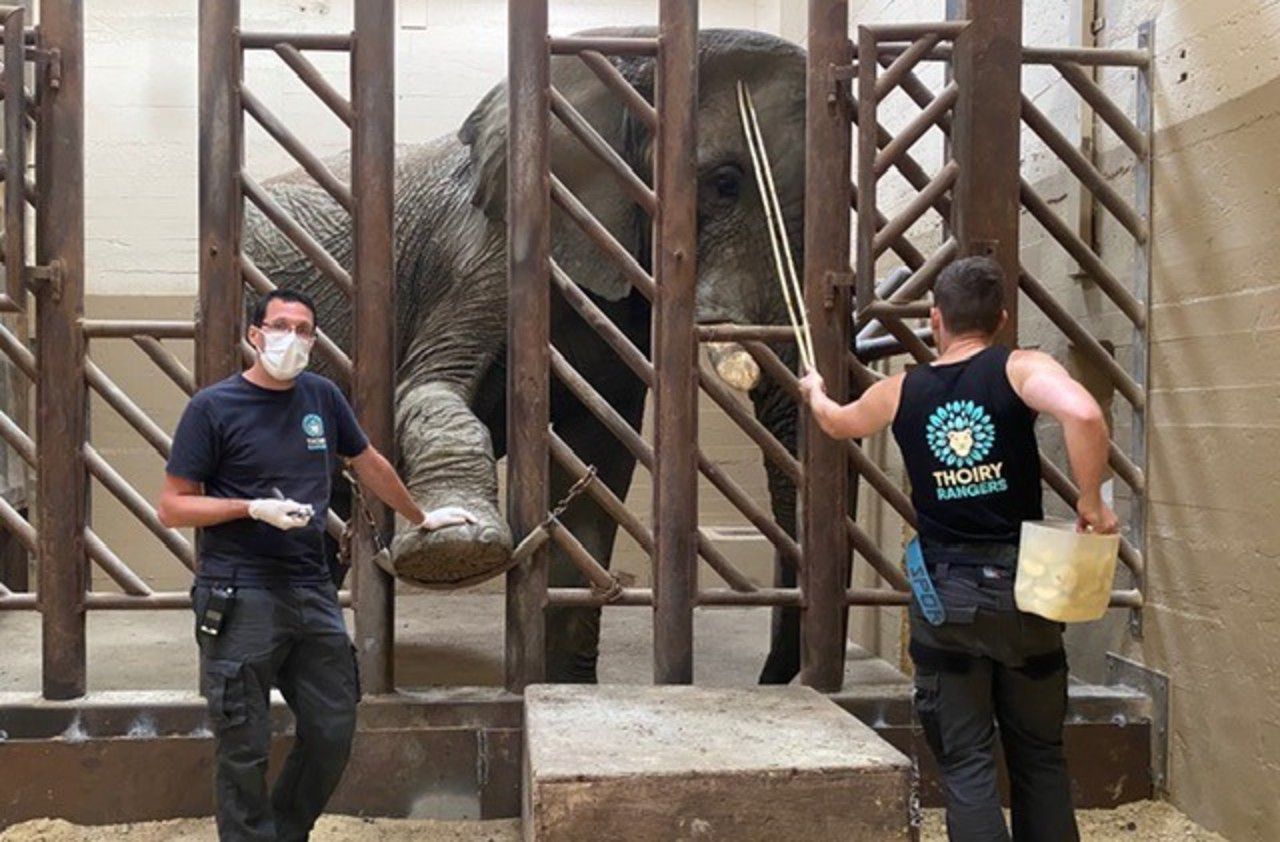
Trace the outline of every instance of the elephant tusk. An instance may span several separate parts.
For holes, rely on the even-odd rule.
[[[811,330],[804,304],[803,290],[797,275],[788,236],[782,221],[782,213],[755,107],[747,85],[739,79],[737,86],[739,113],[765,213],[777,278],[780,285],[803,365],[806,370],[817,370]]]

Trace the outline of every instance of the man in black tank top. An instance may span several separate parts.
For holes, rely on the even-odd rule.
[[[1003,305],[1004,279],[999,265],[987,257],[957,260],[942,272],[935,285],[931,324],[940,354],[936,362],[878,381],[856,401],[843,407],[826,396],[820,375],[811,371],[800,383],[815,420],[834,438],[864,438],[891,426],[905,461],[925,564],[944,610],[929,621],[916,598],[909,608],[917,714],[943,777],[951,842],[1002,842],[1009,839],[997,787],[995,749],[997,722],[1010,776],[1014,840],[1030,842],[1066,842],[1079,839],[1061,740],[1067,700],[1067,667],[1060,624],[1015,609],[1013,584],[1021,522],[1043,518],[1039,456],[1033,423],[1040,412],[1062,424],[1071,470],[1079,487],[1078,528],[1113,533],[1118,527],[1115,515],[1102,500],[1101,485],[1109,447],[1108,430],[1099,404],[1049,355],[997,346],[993,338],[1008,317]]]

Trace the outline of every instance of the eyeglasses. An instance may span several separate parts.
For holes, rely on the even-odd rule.
[[[281,334],[291,332],[295,333],[299,338],[305,341],[311,341],[315,339],[316,333],[314,326],[307,324],[293,325],[286,322],[277,321],[273,322],[265,323],[259,327],[264,333]]]

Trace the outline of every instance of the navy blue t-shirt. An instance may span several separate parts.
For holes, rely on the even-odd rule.
[[[166,468],[168,474],[203,484],[206,496],[249,500],[275,497],[276,488],[285,497],[314,507],[314,518],[305,526],[285,531],[248,517],[202,529],[197,577],[203,583],[230,581],[250,587],[324,584],[331,581],[324,552],[324,534],[332,481],[340,457],[357,457],[369,444],[341,390],[324,377],[304,371],[287,391],[261,388],[237,374],[198,392],[190,401],[175,432],[172,452]]]

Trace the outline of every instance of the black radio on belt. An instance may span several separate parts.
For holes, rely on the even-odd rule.
[[[200,619],[199,631],[211,636],[218,635],[232,604],[235,591],[233,587],[215,587],[210,588],[210,597]]]

